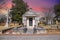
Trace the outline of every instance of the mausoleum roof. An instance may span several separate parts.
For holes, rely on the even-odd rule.
[[[26,12],[23,16],[39,16],[39,13],[36,12],[31,9],[30,10]]]

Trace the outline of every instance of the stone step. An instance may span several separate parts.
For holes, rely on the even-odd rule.
[[[27,29],[26,35],[27,34],[33,34],[33,29]]]

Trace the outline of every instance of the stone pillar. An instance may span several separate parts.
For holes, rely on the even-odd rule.
[[[26,22],[27,20],[27,29],[29,26],[29,18],[27,18]]]
[[[35,25],[35,17],[33,17],[33,29]]]

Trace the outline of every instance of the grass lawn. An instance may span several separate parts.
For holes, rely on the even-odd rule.
[[[2,26],[0,26],[0,30],[6,29],[6,27]]]

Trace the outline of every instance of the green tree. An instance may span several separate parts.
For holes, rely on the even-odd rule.
[[[56,15],[55,18],[56,20],[60,22],[60,18],[59,20],[60,14],[60,4],[58,4],[54,6],[54,10]]]
[[[54,10],[55,10],[56,17],[59,17],[60,15],[60,4],[58,4],[54,6]]]
[[[27,3],[26,3],[22,0],[13,0],[12,2],[16,5],[14,6],[13,6],[11,10],[13,11],[11,11],[12,17],[12,21],[16,21],[22,23],[22,16],[28,9]]]

